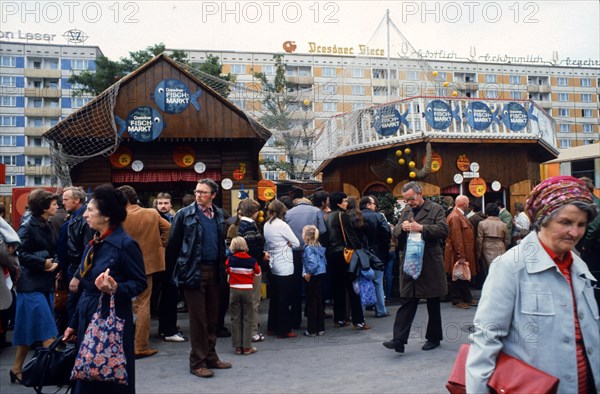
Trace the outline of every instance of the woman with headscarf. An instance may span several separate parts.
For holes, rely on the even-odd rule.
[[[133,322],[132,299],[142,293],[147,286],[143,257],[139,245],[125,231],[122,226],[127,214],[126,207],[127,201],[123,193],[109,184],[97,186],[83,216],[91,229],[96,230],[96,235],[85,248],[82,261],[69,286],[71,292],[80,288],[82,293],[77,305],[76,311],[64,333],[65,341],[76,335],[78,349],[80,347],[86,330],[98,306],[99,299],[102,294],[102,316],[107,317],[109,313],[110,295],[114,293],[116,315],[125,320],[123,331],[123,346],[127,365],[128,385],[111,382],[89,381],[76,381],[73,392],[89,394],[96,393],[135,393],[134,326]]]
[[[496,366],[496,360],[500,350],[559,379],[558,393],[588,393],[600,391],[600,324],[597,304],[594,298],[595,279],[590,273],[586,265],[572,250],[585,232],[586,226],[597,214],[591,194],[578,179],[566,176],[549,178],[534,188],[526,203],[526,210],[533,223],[533,230],[515,247],[504,254],[491,265],[474,320],[475,329],[466,365],[466,387],[468,393],[484,393],[488,391],[487,384]]]

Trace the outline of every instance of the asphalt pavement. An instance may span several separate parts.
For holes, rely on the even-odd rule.
[[[466,343],[476,308],[464,309],[453,308],[450,303],[443,303],[441,308],[444,336],[441,346],[429,351],[420,350],[425,341],[427,313],[425,304],[419,305],[405,353],[401,354],[383,347],[381,343],[391,338],[394,319],[398,306],[393,303],[387,306],[392,316],[375,319],[373,311],[365,311],[367,323],[372,326],[372,330],[356,331],[351,326],[334,329],[332,319],[326,319],[326,335],[318,337],[304,337],[300,329],[296,338],[282,339],[266,336],[265,341],[255,344],[259,351],[252,355],[236,355],[230,338],[218,338],[217,351],[221,360],[232,362],[233,368],[226,370],[215,370],[215,377],[205,379],[190,374],[188,361],[190,346],[189,342],[177,343],[165,342],[155,337],[151,337],[150,346],[159,350],[158,354],[147,358],[136,360],[136,373],[137,393],[295,393],[446,393],[445,384],[450,373],[460,345]],[[33,389],[10,383],[8,374],[15,355],[15,346],[0,350],[0,393],[5,394],[33,393]],[[268,300],[264,300],[260,308],[260,322],[266,334]],[[184,334],[188,334],[188,314],[178,313],[179,324]],[[157,321],[153,320],[151,334],[156,335]],[[57,387],[46,387],[43,393],[53,393]]]

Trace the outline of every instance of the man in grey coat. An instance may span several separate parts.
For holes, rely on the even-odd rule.
[[[382,344],[386,347],[402,354],[409,336],[411,326],[415,316],[419,301],[422,297],[427,300],[428,320],[425,343],[421,350],[431,350],[439,346],[443,338],[440,305],[440,298],[446,294],[447,286],[440,241],[448,237],[449,229],[446,220],[443,207],[438,204],[423,199],[421,186],[416,182],[408,182],[402,189],[402,194],[406,204],[394,229],[393,236],[397,238],[398,252],[400,262],[401,304],[396,315],[393,331],[393,339]],[[409,232],[419,232],[425,242],[422,271],[416,280],[404,273],[404,259]]]

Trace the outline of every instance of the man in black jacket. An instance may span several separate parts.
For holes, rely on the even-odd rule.
[[[199,377],[206,378],[214,376],[212,369],[231,369],[231,363],[220,361],[215,349],[217,334],[219,310],[219,292],[221,283],[225,280],[225,232],[226,225],[223,211],[212,203],[218,193],[218,185],[211,179],[200,179],[195,190],[196,202],[180,210],[173,221],[166,251],[166,261],[175,262],[173,278],[178,286],[182,288],[188,306],[191,350],[189,361],[190,373]]]
[[[359,204],[361,211],[363,212],[365,223],[368,229],[366,233],[367,237],[367,246],[379,259],[382,263],[380,267],[372,267],[375,272],[375,277],[374,281],[377,300],[375,307],[375,317],[380,318],[389,316],[385,303],[383,282],[384,268],[384,264],[388,262],[389,248],[391,237],[391,229],[384,215],[377,211],[378,207],[378,199],[374,196],[370,195],[362,198]]]
[[[78,286],[80,282],[76,279],[72,282],[74,273],[76,272],[80,264],[83,252],[86,246],[93,237],[94,231],[88,225],[83,215],[87,208],[86,199],[86,194],[82,188],[71,186],[64,188],[62,197],[63,205],[70,216],[61,229],[59,238],[57,244],[57,251],[63,250],[63,253],[58,252],[61,259],[60,263],[63,275],[66,274],[69,285],[69,293],[67,305],[67,321],[71,321],[70,320],[75,311],[81,292]]]

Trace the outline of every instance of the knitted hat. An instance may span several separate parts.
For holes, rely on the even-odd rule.
[[[593,198],[591,194],[584,183],[578,179],[570,176],[558,176],[547,179],[535,187],[530,194],[525,205],[525,210],[534,223],[540,218],[546,216],[568,204],[576,201],[593,204]]]

